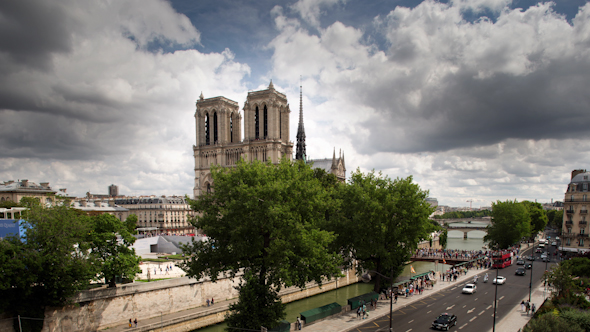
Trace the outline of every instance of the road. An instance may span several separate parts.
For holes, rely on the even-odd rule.
[[[430,329],[432,323],[437,316],[444,312],[455,314],[458,318],[457,325],[450,329],[460,331],[489,331],[493,325],[493,307],[495,288],[492,281],[496,274],[496,270],[488,270],[490,280],[487,284],[482,282],[485,271],[479,274],[478,289],[474,295],[462,294],[461,290],[466,282],[459,283],[455,286],[425,297],[421,300],[401,308],[394,308],[393,317],[393,326],[392,331],[399,332],[424,331]],[[515,271],[518,266],[514,263],[512,266],[498,270],[499,275],[507,278],[506,284],[497,286],[498,306],[496,324],[500,321],[513,307],[529,297],[529,288],[531,277],[531,270],[527,270],[526,276],[516,276]],[[389,331],[389,314],[354,329],[354,331],[366,332]],[[541,283],[541,278],[545,270],[555,263],[555,256],[551,255],[552,262],[547,264],[539,259],[533,262],[532,276],[533,288]],[[529,255],[533,248],[523,251],[524,255]],[[552,254],[556,247],[549,246],[548,251]],[[538,252],[535,257],[541,257]],[[542,303],[536,303],[537,308]]]

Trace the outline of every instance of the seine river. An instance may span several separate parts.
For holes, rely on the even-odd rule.
[[[373,290],[373,284],[359,283],[344,287],[308,298],[286,304],[287,321],[294,322],[299,313],[311,309],[331,303],[336,302],[342,305],[347,304],[347,299],[359,295],[367,293]],[[463,240],[463,232],[457,231],[450,231],[448,234],[447,248],[451,249],[466,250],[481,250],[484,245],[483,240],[486,232],[480,231],[472,231],[468,233],[468,238]],[[441,263],[437,264],[429,262],[413,262],[405,267],[404,271],[398,278],[398,280],[404,280],[410,278],[410,265],[414,268],[417,274],[435,270],[441,271],[450,268],[450,265],[445,265]],[[222,323],[216,325],[193,331],[194,332],[223,332],[226,324]],[[473,222],[470,224],[450,224],[460,226],[486,226],[486,223]]]

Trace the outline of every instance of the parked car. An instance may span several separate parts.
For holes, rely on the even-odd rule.
[[[526,272],[524,268],[520,267],[515,271],[515,275],[523,276],[526,275]]]
[[[528,256],[527,259],[529,261],[534,261],[535,260],[535,256],[531,255],[532,256]]]
[[[503,285],[506,281],[506,278],[502,276],[497,276],[499,277],[495,278],[494,277],[493,284]]]
[[[432,328],[437,329],[445,330],[449,330],[451,326],[455,326],[457,323],[457,316],[453,314],[444,313],[439,316],[436,319],[432,324]]]
[[[471,283],[467,284],[466,284],[462,290],[462,293],[468,294],[472,294],[476,292],[477,288],[478,287],[474,284]]]
[[[521,259],[518,259],[516,264],[519,265],[524,265],[525,263],[525,261]]]
[[[527,263],[526,265],[525,263],[525,269],[532,269],[532,264],[531,263]]]

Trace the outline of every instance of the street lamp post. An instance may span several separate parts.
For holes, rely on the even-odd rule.
[[[393,289],[393,273],[394,271],[392,266],[391,273],[391,277],[388,277],[376,271],[369,270],[368,272],[376,273],[382,277],[390,280],[390,285],[391,293],[389,297],[390,297],[390,305],[389,326],[389,331],[392,332],[392,322],[393,302],[393,296],[394,298]],[[370,281],[371,279],[370,275],[368,273],[364,273],[366,274],[362,275],[362,279],[365,283],[366,282]]]
[[[497,309],[497,296],[498,278],[498,272],[499,268],[497,266],[496,268],[496,277],[495,290],[494,305],[493,324],[493,332],[495,332],[495,328]]]
[[[534,259],[531,264],[530,278],[529,289],[529,304],[531,300],[532,284],[532,280],[534,264]],[[533,258],[535,257],[533,253]]]

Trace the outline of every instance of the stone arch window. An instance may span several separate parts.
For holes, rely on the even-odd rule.
[[[207,193],[211,193],[211,187],[210,183],[207,183],[206,187],[206,191]]]
[[[210,145],[210,123],[209,114],[207,113],[205,113],[204,126],[205,124],[205,143],[206,145]]]
[[[0,200],[2,202],[6,201],[5,200],[3,196]]]
[[[279,137],[282,141],[282,110],[283,109],[279,110]]]
[[[256,106],[254,118],[255,126],[255,139],[259,139],[259,110],[258,106]]]
[[[215,145],[218,141],[218,121],[217,112],[214,112],[213,117],[213,141]]]
[[[230,117],[229,122],[230,141],[231,142],[233,143],[233,113]]]
[[[264,138],[266,139],[268,136],[268,112],[266,104],[264,107],[263,116],[264,116],[263,121]]]

